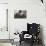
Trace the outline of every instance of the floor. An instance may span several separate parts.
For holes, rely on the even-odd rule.
[[[21,42],[21,45],[20,44],[20,43],[17,43],[16,46],[26,46],[31,46],[30,43],[27,43],[23,41],[24,42]],[[44,46],[40,44],[40,45],[35,44],[37,45],[34,44],[33,46]]]
[[[30,44],[24,42],[23,41],[21,45],[18,46],[32,46]],[[44,46],[40,44],[41,45],[35,44],[37,45],[34,44],[33,46]]]
[[[11,43],[0,43],[0,46],[12,46]]]
[[[0,43],[0,46],[32,46],[30,44],[23,42],[22,41],[21,45],[17,43],[17,45],[13,45],[10,43]],[[43,46],[41,45],[32,45],[35,46]]]

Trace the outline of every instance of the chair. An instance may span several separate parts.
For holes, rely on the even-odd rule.
[[[32,46],[34,42],[38,42],[39,44],[39,38],[40,28],[40,24],[33,23],[31,24],[27,23],[27,31],[22,31],[22,34],[18,35],[20,36],[20,45],[22,41],[25,41],[24,35],[27,34],[31,35],[32,36],[29,41],[31,41]],[[27,37],[26,41],[28,39]]]
[[[31,24],[27,24],[27,30],[30,35],[32,35],[32,38],[34,38],[33,41],[37,41],[39,44],[39,38],[40,28],[40,24],[33,23]]]

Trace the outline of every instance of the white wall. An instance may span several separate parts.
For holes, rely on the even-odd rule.
[[[6,29],[7,27],[7,14],[8,4],[4,4],[9,2],[6,2],[9,0],[0,0],[0,39],[9,39],[9,32],[5,30],[8,30]]]
[[[33,23],[40,23],[41,24],[43,28],[43,34],[45,43],[46,41],[46,35],[45,37],[46,31],[46,22],[45,9],[45,5],[42,4],[40,0],[10,0],[9,3],[9,8],[10,6],[9,11],[9,29],[11,38],[14,38],[13,35],[14,32],[18,30],[19,32],[25,30],[27,30],[27,22],[31,23],[35,22]],[[27,10],[27,18],[25,19],[14,19],[14,10],[20,10],[18,9]]]
[[[8,0],[0,0],[0,3],[8,3]]]
[[[11,35],[10,36],[13,36],[13,34],[16,30],[20,31],[25,30],[27,30],[26,25],[27,27],[27,22],[32,23],[34,22],[39,23],[43,26],[43,34],[45,43],[46,45],[46,19],[45,12],[45,8],[46,4],[45,6],[46,1],[44,0],[45,4],[44,2],[44,5],[42,4],[40,0],[9,0],[9,3],[8,0],[0,0],[0,3],[5,2],[7,3],[8,1],[9,5],[9,20],[8,18],[9,22],[9,31]],[[25,19],[14,19],[14,10],[19,10],[20,9],[25,10],[23,9],[27,10],[27,18]],[[1,46],[5,46],[3,45],[1,44]],[[14,37],[10,37],[12,38]],[[1,6],[1,5],[0,4],[0,6]],[[5,33],[6,33],[6,32],[5,31]],[[3,33],[2,32],[2,34],[3,34]],[[8,35],[7,34],[7,36],[8,36]],[[7,43],[7,45],[8,45],[8,44]]]

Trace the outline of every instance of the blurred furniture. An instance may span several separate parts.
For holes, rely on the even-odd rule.
[[[19,46],[20,36],[19,38],[19,33],[16,33],[15,31],[14,36],[14,43],[13,44],[17,46]]]
[[[31,24],[27,23],[27,31],[23,31],[21,32],[23,33],[19,34],[20,40],[20,45],[22,41],[29,41],[31,44],[32,46],[34,42],[35,42],[39,44],[40,39],[39,38],[40,28],[40,24],[33,23]],[[28,35],[27,37],[23,38],[25,37],[24,36],[25,34],[29,34]],[[30,37],[29,38],[28,36],[32,36]]]

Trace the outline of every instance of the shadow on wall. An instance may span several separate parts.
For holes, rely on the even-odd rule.
[[[42,45],[45,46],[44,43],[43,31],[43,27],[44,26],[40,25],[40,38],[42,41]]]

